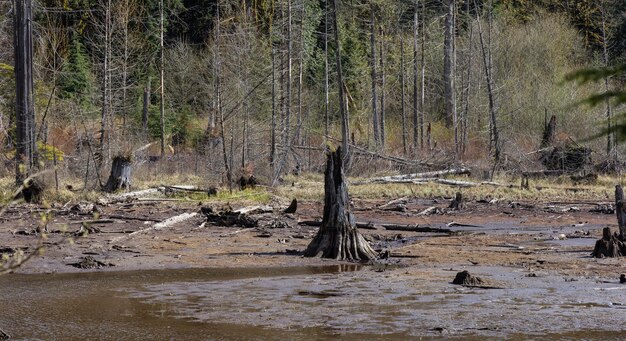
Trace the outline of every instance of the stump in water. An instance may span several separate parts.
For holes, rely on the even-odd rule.
[[[370,260],[376,258],[376,253],[369,244],[357,230],[354,216],[350,211],[347,184],[344,180],[342,156],[341,148],[337,148],[337,150],[328,154],[325,175],[325,190],[324,207],[322,224],[317,234],[304,252],[305,257],[313,257],[321,255],[321,257],[342,260]]]
[[[622,188],[620,185],[616,185],[615,194],[615,208],[619,229],[619,236],[617,233],[613,234],[608,226],[603,229],[603,237],[596,242],[592,256],[597,258],[626,256],[626,216],[624,208],[625,204],[624,199],[624,193]]]
[[[484,284],[483,280],[479,277],[474,276],[470,274],[467,270],[463,270],[465,271],[458,272],[455,277],[455,278],[452,283],[453,284],[457,285],[470,286],[468,287],[480,286]]]
[[[122,188],[130,189],[131,181],[130,182],[131,172],[131,162],[130,157],[122,156],[116,156],[113,160],[111,171],[110,175],[106,184],[103,190],[110,193]]]

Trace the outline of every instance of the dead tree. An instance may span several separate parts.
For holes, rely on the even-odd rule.
[[[542,140],[540,145],[540,149],[542,149],[548,147],[553,146],[556,141],[556,116],[552,115],[550,120],[549,123],[545,124]]]
[[[347,187],[344,177],[341,147],[327,155],[327,164],[325,174],[325,194],[322,224],[317,234],[304,252],[305,257],[312,257],[320,255],[324,258],[330,258],[340,260],[370,260],[376,258],[376,253],[369,244],[357,230],[355,219],[349,208],[349,199]]]
[[[374,140],[376,147],[378,147],[380,138],[379,129],[379,120],[377,106],[378,99],[377,84],[377,68],[376,45],[376,23],[374,3],[370,3],[371,15],[371,33],[370,37],[371,43],[371,74],[372,96],[372,114],[373,134]]]
[[[603,230],[603,237],[596,242],[592,256],[597,258],[626,256],[626,216],[624,206],[625,206],[623,189],[620,185],[616,185],[615,194],[615,208],[619,229],[619,234],[612,234],[609,227],[605,227]]]
[[[32,5],[30,0],[20,0],[15,2],[14,13],[14,50],[15,66],[14,70],[16,83],[15,92],[16,130],[16,151],[15,155],[16,165],[16,182],[19,186],[30,174],[35,166],[35,156],[36,152],[33,74],[32,28]]]
[[[130,189],[131,181],[131,161],[130,157],[120,155],[115,157],[114,157],[113,161],[110,175],[106,184],[104,187],[104,191],[110,193],[123,188]]]

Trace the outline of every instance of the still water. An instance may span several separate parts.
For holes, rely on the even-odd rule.
[[[626,320],[626,291],[616,284],[579,281],[566,282],[561,278],[543,277],[528,279],[523,284],[515,283],[524,277],[506,268],[483,269],[509,286],[505,289],[493,290],[469,289],[451,285],[445,280],[404,275],[397,271],[389,273],[353,265],[333,265],[320,267],[234,269],[187,269],[36,275],[14,274],[0,277],[0,328],[17,340],[306,340],[362,339],[398,340],[440,337],[481,340],[487,337],[499,339],[623,339],[626,335],[623,327]],[[454,274],[442,273],[442,279]]]

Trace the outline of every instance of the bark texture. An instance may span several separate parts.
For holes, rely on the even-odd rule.
[[[369,244],[357,230],[354,215],[350,212],[347,185],[344,179],[341,147],[328,154],[325,175],[325,198],[322,224],[316,236],[309,245],[303,254],[307,257],[313,257],[318,256],[340,260],[368,260],[375,259],[377,255]]]
[[[106,184],[103,191],[110,193],[123,188],[130,189],[131,183],[131,161],[129,157],[121,156],[116,156],[113,160],[111,171],[110,175]]]

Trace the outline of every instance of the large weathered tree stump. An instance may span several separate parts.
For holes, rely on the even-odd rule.
[[[615,209],[619,230],[619,234],[612,234],[609,227],[605,227],[603,230],[603,237],[596,242],[592,256],[597,258],[626,256],[626,216],[624,198],[624,193],[622,188],[620,185],[616,185],[615,194]]]
[[[305,257],[313,257],[318,256],[341,260],[371,260],[377,257],[376,253],[358,231],[356,226],[355,219],[349,208],[349,199],[347,187],[344,177],[341,148],[337,148],[337,150],[328,154],[325,175],[325,193],[323,217],[321,226],[317,234],[304,252]]]
[[[110,193],[123,188],[130,189],[131,183],[131,161],[130,157],[124,156],[116,156],[113,160],[111,171],[110,175],[106,184],[103,190]]]

